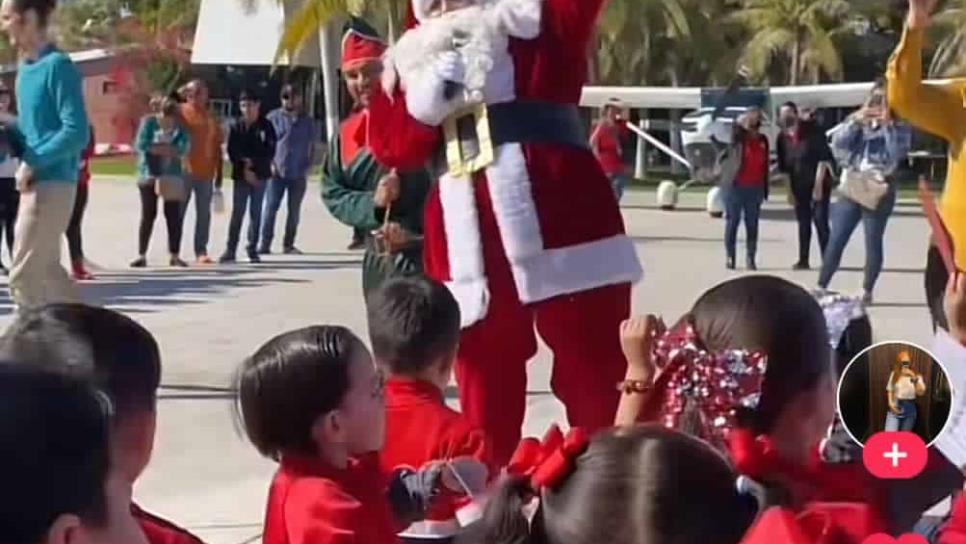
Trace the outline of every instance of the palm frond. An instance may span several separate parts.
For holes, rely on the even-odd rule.
[[[318,34],[320,28],[327,24],[336,17],[349,15],[353,3],[351,0],[306,0],[295,14],[290,18],[282,33],[274,60],[275,64],[284,56],[294,58],[309,41]]]

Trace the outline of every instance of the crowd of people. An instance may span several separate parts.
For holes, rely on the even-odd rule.
[[[605,0],[508,0],[482,5],[469,0],[413,0],[409,30],[390,48],[363,21],[352,19],[343,40],[343,72],[356,109],[333,136],[323,173],[323,201],[338,219],[362,232],[367,253],[363,274],[369,343],[339,324],[312,325],[273,336],[238,365],[233,382],[235,418],[256,451],[279,465],[269,487],[262,540],[267,544],[462,542],[469,544],[730,543],[859,544],[872,534],[918,531],[943,544],[966,541],[966,501],[957,501],[941,527],[925,528],[926,509],[963,487],[966,462],[966,399],[958,397],[950,429],[937,440],[923,474],[905,483],[871,478],[835,412],[835,384],[846,363],[872,343],[872,322],[861,298],[812,293],[779,277],[748,274],[709,288],[670,327],[656,315],[630,316],[630,291],[643,272],[617,207],[623,180],[602,168],[594,154],[614,147],[613,135],[584,139],[576,106],[586,72],[586,53]],[[0,22],[24,57],[17,83],[21,110],[18,119],[1,118],[22,147],[14,178],[21,200],[11,284],[20,309],[0,340],[0,535],[19,544],[198,544],[197,537],[133,504],[132,487],[151,460],[164,352],[148,329],[116,311],[78,304],[54,251],[77,208],[77,174],[88,131],[75,68],[44,36],[54,0],[2,0]],[[208,111],[205,85],[194,80],[178,96],[157,99],[137,134],[142,214],[137,267],[146,266],[147,245],[161,199],[168,228],[171,265],[182,266],[180,243],[184,209],[194,197],[197,215],[194,249],[197,262],[208,265],[209,218],[222,186],[222,129]],[[867,295],[881,267],[881,236],[896,195],[892,174],[901,146],[886,104],[901,112],[919,92],[936,102],[948,99],[949,89],[922,89],[918,54],[934,0],[911,0],[906,34],[889,70],[890,85],[836,132],[832,147],[847,154],[846,170],[874,178],[886,191],[832,206],[822,274],[826,287],[858,219],[867,222]],[[286,192],[290,202],[302,197],[313,131],[300,120],[294,89],[285,88],[282,110],[262,116],[260,97],[245,91],[227,137],[234,201],[224,262],[234,262],[246,213],[250,216],[245,251],[253,263],[272,248],[265,227]],[[752,243],[767,188],[769,147],[756,113],[745,117],[723,151],[729,176],[728,266],[735,265],[736,231],[743,217]],[[807,246],[813,222],[823,222],[831,149],[823,149],[794,104],[786,104],[779,154],[799,197],[800,240]],[[933,353],[945,362],[953,388],[966,388],[966,274],[946,277],[932,316],[938,326]],[[537,333],[553,353],[552,391],[565,404],[569,431],[553,425],[542,439],[520,438],[526,403],[526,363],[537,351]],[[283,251],[295,254],[296,205],[283,240]],[[447,406],[443,392],[456,377],[461,413]],[[452,40],[434,40],[442,30],[475,46],[455,54]],[[490,134],[465,129],[484,117]],[[756,268],[753,242],[746,263]],[[807,247],[796,265],[808,266]]]

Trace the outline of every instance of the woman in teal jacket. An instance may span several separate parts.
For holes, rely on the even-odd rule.
[[[168,243],[170,255],[170,266],[186,268],[187,264],[179,257],[182,234],[182,213],[184,192],[182,168],[182,160],[188,150],[189,138],[187,131],[180,125],[177,105],[174,100],[155,98],[152,102],[152,108],[156,113],[143,117],[136,139],[135,148],[139,156],[138,166],[139,172],[138,188],[141,199],[141,216],[138,245],[138,257],[130,265],[135,268],[147,267],[147,252],[157,214],[159,196],[163,201],[163,208],[168,234]]]

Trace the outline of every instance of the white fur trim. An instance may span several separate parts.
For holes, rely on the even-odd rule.
[[[461,323],[461,328],[466,328],[483,319],[486,315],[490,296],[485,277],[480,277],[470,281],[449,282],[445,284],[456,300],[460,309]]]
[[[512,264],[513,275],[521,301],[526,304],[559,296],[606,286],[639,282],[643,277],[643,271],[632,241],[624,234],[574,246],[546,250],[532,258]]]
[[[556,296],[621,283],[634,283],[640,280],[643,273],[632,242],[624,234],[573,246],[555,249],[545,249],[525,159],[521,144],[506,144],[497,149],[494,163],[487,169],[488,186],[499,231],[521,301],[527,303],[543,300]]]
[[[442,207],[451,281],[447,285],[459,304],[461,312],[461,326],[465,328],[481,319],[485,316],[489,300],[489,293],[486,285],[484,264],[478,216],[472,180],[464,177],[460,178],[445,174],[439,180],[439,196]]]
[[[413,12],[414,16],[418,22],[422,22],[427,19],[429,10],[434,0],[412,0]]]
[[[502,0],[494,6],[498,19],[501,28],[511,36],[521,39],[534,39],[540,34],[541,28],[543,0]]]
[[[537,208],[532,195],[532,189],[521,144],[513,143],[503,145],[494,150],[496,159],[486,170],[488,186],[493,205],[494,212],[508,259],[512,263],[527,259],[540,253],[544,248],[537,212]]]
[[[450,519],[441,521],[429,520],[418,521],[412,524],[398,535],[402,537],[423,539],[430,540],[446,538],[454,536],[460,532],[460,525],[456,519]]]

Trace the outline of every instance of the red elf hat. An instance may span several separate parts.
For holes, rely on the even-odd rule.
[[[344,27],[342,43],[342,70],[350,69],[366,62],[380,60],[387,47],[385,43],[374,29],[362,19],[355,17],[351,17]]]

